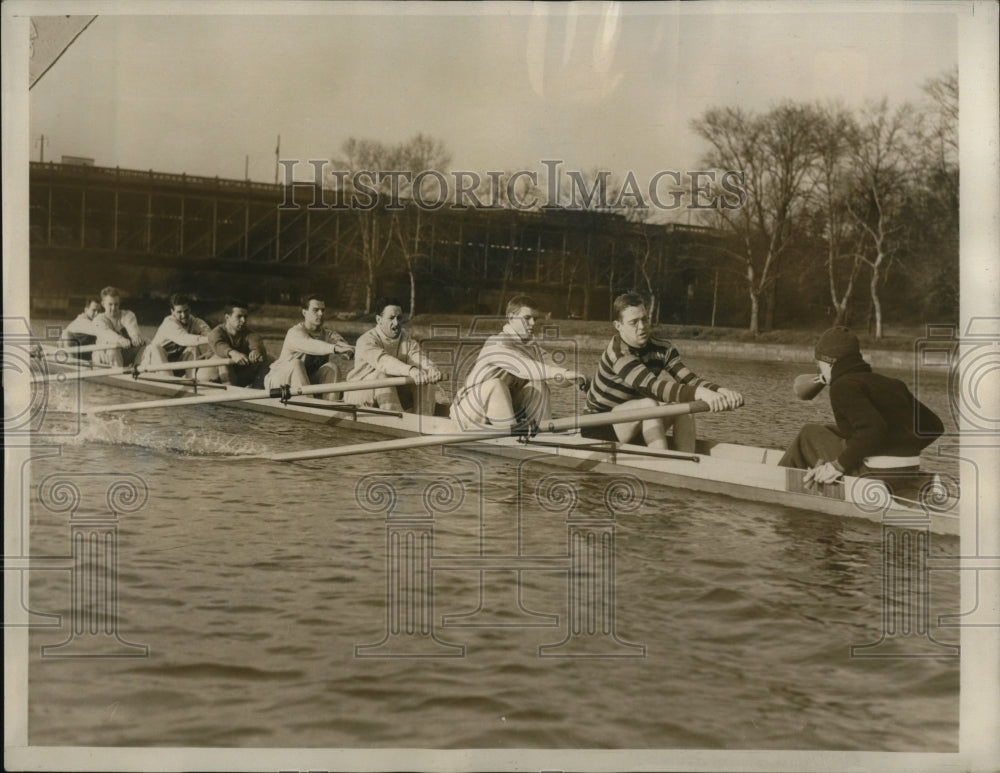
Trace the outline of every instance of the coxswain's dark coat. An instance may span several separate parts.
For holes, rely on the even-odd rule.
[[[837,360],[832,367],[830,386],[830,400],[839,433],[846,439],[846,448],[837,460],[845,470],[854,470],[860,467],[865,457],[880,455],[909,457],[916,456],[943,433],[943,424],[935,413],[918,401],[902,381],[875,373],[859,354],[851,354]]]

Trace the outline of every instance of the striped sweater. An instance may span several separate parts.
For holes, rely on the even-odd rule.
[[[686,402],[695,399],[695,392],[699,386],[714,390],[720,389],[717,385],[699,377],[684,365],[677,350],[668,340],[651,336],[643,349],[635,349],[627,345],[619,335],[615,335],[602,356],[587,397],[588,409],[593,412],[606,412],[629,400],[646,397],[651,397],[663,403]]]

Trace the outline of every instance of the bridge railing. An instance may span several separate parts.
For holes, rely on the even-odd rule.
[[[30,162],[31,172],[52,172],[64,176],[71,174],[90,180],[109,180],[159,183],[188,184],[197,187],[249,190],[264,192],[274,192],[280,190],[282,186],[269,183],[214,177],[210,177],[145,170],[125,169],[118,167],[106,167],[66,164],[51,162]]]

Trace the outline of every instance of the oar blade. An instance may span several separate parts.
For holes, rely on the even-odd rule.
[[[126,403],[97,406],[88,409],[87,413],[94,415],[158,408],[169,408],[243,401],[262,400],[277,396],[265,390],[248,389],[237,387],[228,387],[223,391],[217,394],[149,400]]]

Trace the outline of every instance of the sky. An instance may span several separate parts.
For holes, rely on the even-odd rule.
[[[30,91],[31,159],[59,160],[62,155],[91,157],[98,165],[243,179],[248,164],[250,179],[273,183],[277,136],[282,157],[303,160],[296,176],[309,179],[308,158],[335,158],[349,136],[397,143],[421,131],[441,140],[451,153],[453,170],[542,170],[541,159],[561,159],[565,169],[631,171],[642,181],[663,169],[694,169],[706,148],[690,126],[708,107],[729,106],[761,111],[783,100],[838,101],[854,107],[885,97],[893,103],[922,98],[920,85],[957,64],[957,22],[940,4],[841,6],[787,4],[576,4],[561,6],[498,3],[482,6],[400,4],[404,13],[386,13],[383,7],[314,3],[310,15],[100,15]]]

